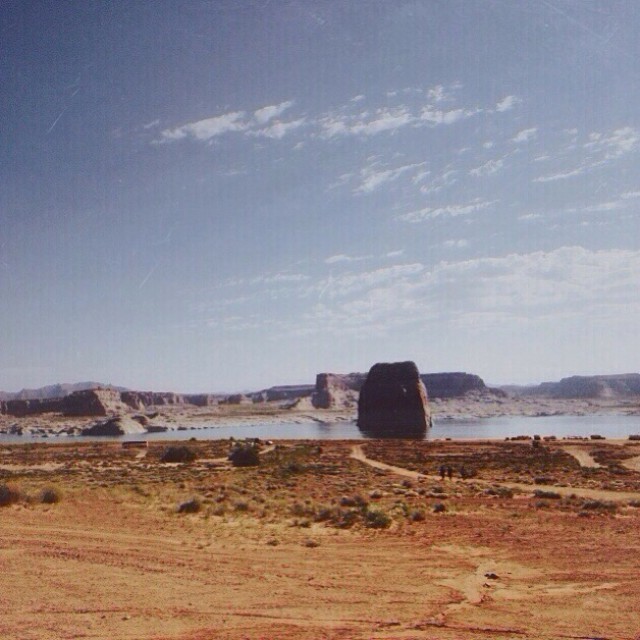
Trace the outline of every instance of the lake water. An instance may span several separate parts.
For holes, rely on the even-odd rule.
[[[640,434],[640,416],[616,415],[590,415],[586,416],[552,416],[538,417],[508,416],[478,419],[464,419],[436,420],[433,427],[427,432],[425,439],[429,440],[446,438],[463,439],[503,438],[521,435],[554,435],[558,437],[575,436],[587,437],[596,434],[609,438],[626,438],[630,435]],[[363,439],[362,435],[354,422],[314,423],[295,423],[243,424],[219,426],[208,426],[182,431],[170,431],[162,433],[124,436],[120,438],[78,438],[79,441],[98,440],[133,440],[143,438],[149,440],[185,440],[191,438],[203,439],[250,438],[273,439]],[[38,436],[12,436],[0,435],[0,443],[55,442],[70,442],[75,438],[63,437],[54,437],[44,440]]]

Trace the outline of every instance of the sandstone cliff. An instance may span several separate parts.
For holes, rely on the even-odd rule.
[[[356,405],[358,398],[358,394],[365,378],[364,374],[355,373],[347,374],[341,374],[322,373],[317,375],[315,387],[311,399],[312,403],[315,408],[329,409],[336,408],[350,408]]]

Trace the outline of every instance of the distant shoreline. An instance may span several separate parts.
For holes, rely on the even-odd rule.
[[[155,431],[169,434],[187,431],[195,437],[201,429],[219,429],[224,430],[270,424],[307,426],[312,424],[329,425],[355,422],[358,412],[353,408],[299,411],[283,409],[279,406],[260,404],[237,407],[189,407],[161,406],[147,413],[150,427]],[[625,401],[615,400],[572,400],[522,397],[510,398],[494,398],[483,396],[468,396],[461,398],[431,401],[430,405],[435,424],[441,425],[453,422],[469,421],[474,422],[494,418],[541,418],[569,416],[640,416],[640,402],[636,399]],[[0,415],[0,435],[39,439],[74,437],[80,436],[82,430],[108,418],[98,417],[66,418],[52,413],[20,418]],[[140,438],[153,434],[141,432]]]

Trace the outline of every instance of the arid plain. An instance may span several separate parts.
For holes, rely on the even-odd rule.
[[[262,445],[259,467],[235,468],[227,461],[229,441],[182,441],[196,457],[190,463],[161,462],[170,442],[150,442],[148,448],[123,448],[119,442],[87,442],[73,438],[62,444],[0,444],[0,485],[10,490],[0,514],[0,638],[28,639],[110,638],[167,640],[337,638],[349,639],[560,638],[640,638],[640,593],[638,549],[640,545],[640,441],[327,441],[317,442],[283,441]],[[452,479],[438,475],[442,466],[451,467]]]

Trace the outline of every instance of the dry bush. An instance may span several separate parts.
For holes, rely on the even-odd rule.
[[[259,466],[260,462],[258,445],[251,443],[242,443],[234,446],[228,457],[234,467],[244,467]]]
[[[193,462],[197,457],[196,451],[186,446],[169,446],[164,452],[160,460],[163,463],[186,463]]]
[[[62,497],[60,491],[53,487],[47,487],[42,490],[39,497],[41,503],[46,504],[55,504],[61,501]]]
[[[19,502],[22,496],[20,491],[14,487],[4,484],[0,485],[0,506],[7,506]]]
[[[178,513],[186,513],[188,514],[197,513],[201,510],[202,506],[201,501],[197,498],[193,498],[190,500],[180,504],[178,508]]]

